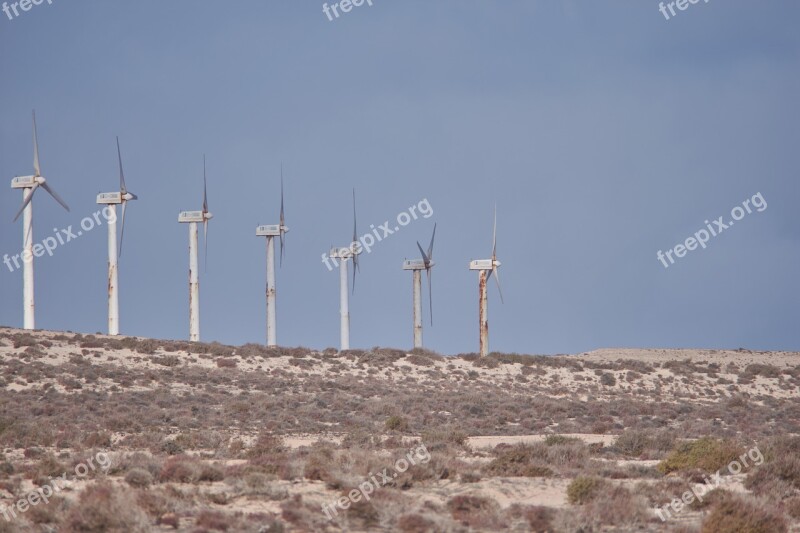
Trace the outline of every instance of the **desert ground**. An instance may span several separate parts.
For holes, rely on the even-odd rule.
[[[739,350],[607,349],[572,355],[547,356],[508,354],[442,356],[431,352],[378,348],[346,351],[211,344],[0,328],[0,532],[101,531],[269,532],[356,531],[445,532],[492,531],[581,532],[630,531],[770,533],[800,531],[800,353]]]

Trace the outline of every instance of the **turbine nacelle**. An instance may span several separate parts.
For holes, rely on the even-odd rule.
[[[431,260],[426,264],[425,260],[419,259],[414,260],[405,260],[402,266],[403,270],[425,270],[431,268],[435,266],[435,262]]]
[[[31,188],[38,185],[41,185],[46,182],[45,178],[38,176],[22,176],[13,178],[11,184],[11,188],[18,189]]]
[[[289,232],[289,228],[288,226],[277,224],[279,225],[261,225],[256,228],[256,236],[263,237],[270,237],[281,236],[281,235]]]
[[[181,223],[202,223],[213,218],[213,214],[209,212],[199,211],[184,211],[180,212],[178,222]]]
[[[486,259],[484,260],[474,260],[470,262],[469,269],[472,270],[486,270],[490,271],[494,270],[502,264],[500,261],[491,259]]]
[[[328,255],[330,258],[346,260],[363,253],[363,249],[360,242],[354,241],[350,247],[344,247],[342,248],[332,247]]]

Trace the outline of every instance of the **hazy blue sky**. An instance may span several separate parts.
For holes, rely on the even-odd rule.
[[[21,223],[10,223],[22,196],[8,187],[12,177],[32,173],[30,109],[37,109],[43,173],[73,209],[68,214],[40,190],[34,203],[36,242],[94,212],[97,192],[115,190],[117,175],[115,136],[120,136],[129,188],[141,198],[130,206],[120,271],[122,333],[163,338],[188,337],[187,226],[177,224],[178,211],[201,207],[203,152],[208,158],[211,221],[208,272],[201,272],[202,338],[228,343],[265,342],[265,241],[254,236],[256,224],[278,223],[280,163],[285,164],[288,254],[278,274],[279,343],[320,348],[339,345],[338,276],[320,262],[330,244],[347,245],[352,229],[350,188],[357,188],[361,233],[427,198],[435,216],[415,221],[365,254],[351,307],[353,347],[411,345],[411,275],[399,268],[438,223],[434,276],[435,327],[425,329],[426,346],[446,354],[477,350],[477,277],[467,262],[490,256],[493,204],[498,202],[498,246],[505,305],[491,287],[489,315],[493,350],[533,353],[570,353],[604,347],[711,347],[797,350],[800,345],[800,232],[797,225],[800,122],[800,6],[797,2],[717,0],[693,5],[666,21],[656,2],[376,0],[330,22],[318,1],[52,1],[12,19],[0,15],[0,254],[20,252]],[[101,226],[36,262],[37,327],[95,333],[106,329],[106,228]],[[760,191],[768,204],[665,270],[655,255],[676,245]],[[22,326],[22,275],[0,264],[0,325]]]

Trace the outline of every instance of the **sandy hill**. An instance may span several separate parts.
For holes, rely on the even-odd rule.
[[[0,504],[16,511],[8,522],[0,515],[0,531],[170,530],[193,531],[552,531],[601,530],[698,531],[730,506],[754,514],[774,531],[788,530],[800,516],[800,438],[795,438],[800,420],[800,354],[783,352],[608,349],[570,356],[474,355],[447,357],[424,351],[411,353],[390,349],[344,352],[195,343],[0,328]],[[712,505],[689,507],[661,521],[664,505],[756,445],[770,461],[793,454],[798,463],[796,477],[766,462],[725,477],[725,491]],[[19,501],[66,472],[72,484],[49,500],[20,511]],[[99,453],[107,454],[109,466],[78,477],[74,469]],[[397,461],[418,451],[417,463],[399,473]],[[377,486],[373,494],[351,498],[366,482]],[[371,477],[388,467],[389,479]]]

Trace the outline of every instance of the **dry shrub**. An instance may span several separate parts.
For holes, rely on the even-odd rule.
[[[159,475],[159,481],[164,482],[195,483],[206,481],[209,482],[219,481],[224,478],[224,474],[220,468],[212,464],[184,455],[180,455],[171,457],[165,462]]]
[[[539,533],[556,533],[552,523],[556,515],[555,510],[544,506],[538,506],[514,504],[508,510],[508,515],[512,518],[520,518],[526,521],[531,531]]]
[[[200,512],[196,519],[195,526],[213,530],[223,531],[227,531],[229,527],[230,519],[224,514],[218,511],[210,511],[206,510]]]
[[[49,497],[49,502],[40,502],[38,505],[30,507],[26,515],[27,519],[36,524],[57,524],[61,522],[67,511],[68,507],[66,500],[58,496]]]
[[[420,366],[424,366],[428,367],[436,365],[436,359],[429,356],[413,353],[408,355],[405,360],[414,365]]]
[[[461,430],[452,426],[445,426],[438,428],[422,432],[421,441],[429,451],[433,451],[447,449],[452,447],[457,448],[463,448],[467,441],[467,435]]]
[[[740,498],[731,497],[722,499],[714,505],[709,514],[703,522],[701,533],[784,533],[788,531],[785,519],[775,510],[763,507]]]
[[[418,514],[408,514],[400,517],[397,522],[397,529],[403,533],[426,533],[435,530],[435,524],[431,521]]]
[[[139,468],[134,468],[127,472],[125,476],[125,481],[131,486],[135,488],[146,488],[150,486],[154,480],[153,476],[149,471]]]
[[[679,471],[694,469],[698,469],[708,473],[714,472],[737,460],[742,450],[732,441],[715,439],[710,437],[704,437],[696,441],[679,443],[675,449],[657,466],[658,470],[664,474]]]
[[[104,482],[89,486],[81,493],[77,504],[72,507],[65,521],[63,531],[67,533],[78,532],[117,532],[121,533],[149,531],[149,521],[144,513],[135,505],[133,497],[128,491],[115,488],[109,483]]]
[[[542,464],[535,464],[546,461],[546,450],[543,454],[541,448],[522,444],[496,450],[497,456],[483,468],[484,473],[493,476],[516,477],[553,477],[553,471]]]
[[[745,487],[759,495],[772,495],[780,497],[791,495],[796,489],[800,489],[800,456],[783,456],[762,465],[749,475],[745,482]]]
[[[630,457],[640,457],[649,445],[649,440],[648,436],[644,431],[634,430],[627,430],[620,434],[617,438],[614,445],[623,455]]]
[[[791,517],[796,520],[800,520],[800,496],[788,499],[784,502],[784,506],[787,514]]]
[[[283,446],[282,439],[269,433],[262,433],[251,448],[247,450],[246,455],[248,459],[248,464],[257,471],[267,474],[279,475],[282,477],[287,477],[290,468],[289,459],[286,448]]]
[[[237,360],[233,358],[219,358],[215,361],[218,368],[236,368],[237,364]]]
[[[138,506],[154,519],[159,519],[164,516],[176,512],[176,504],[172,499],[167,497],[159,491],[151,490],[140,490],[136,492],[136,502]]]
[[[643,498],[634,495],[628,490],[620,486],[608,486],[595,494],[591,500],[580,507],[579,511],[573,514],[582,527],[584,531],[600,531],[612,527],[616,530],[640,530],[653,517]],[[559,528],[559,530],[577,531],[577,528]]]
[[[493,500],[485,497],[470,495],[461,495],[451,498],[447,503],[447,507],[450,512],[453,519],[465,526],[481,530],[491,530],[495,531],[505,527],[498,515],[499,507],[497,503]]]

